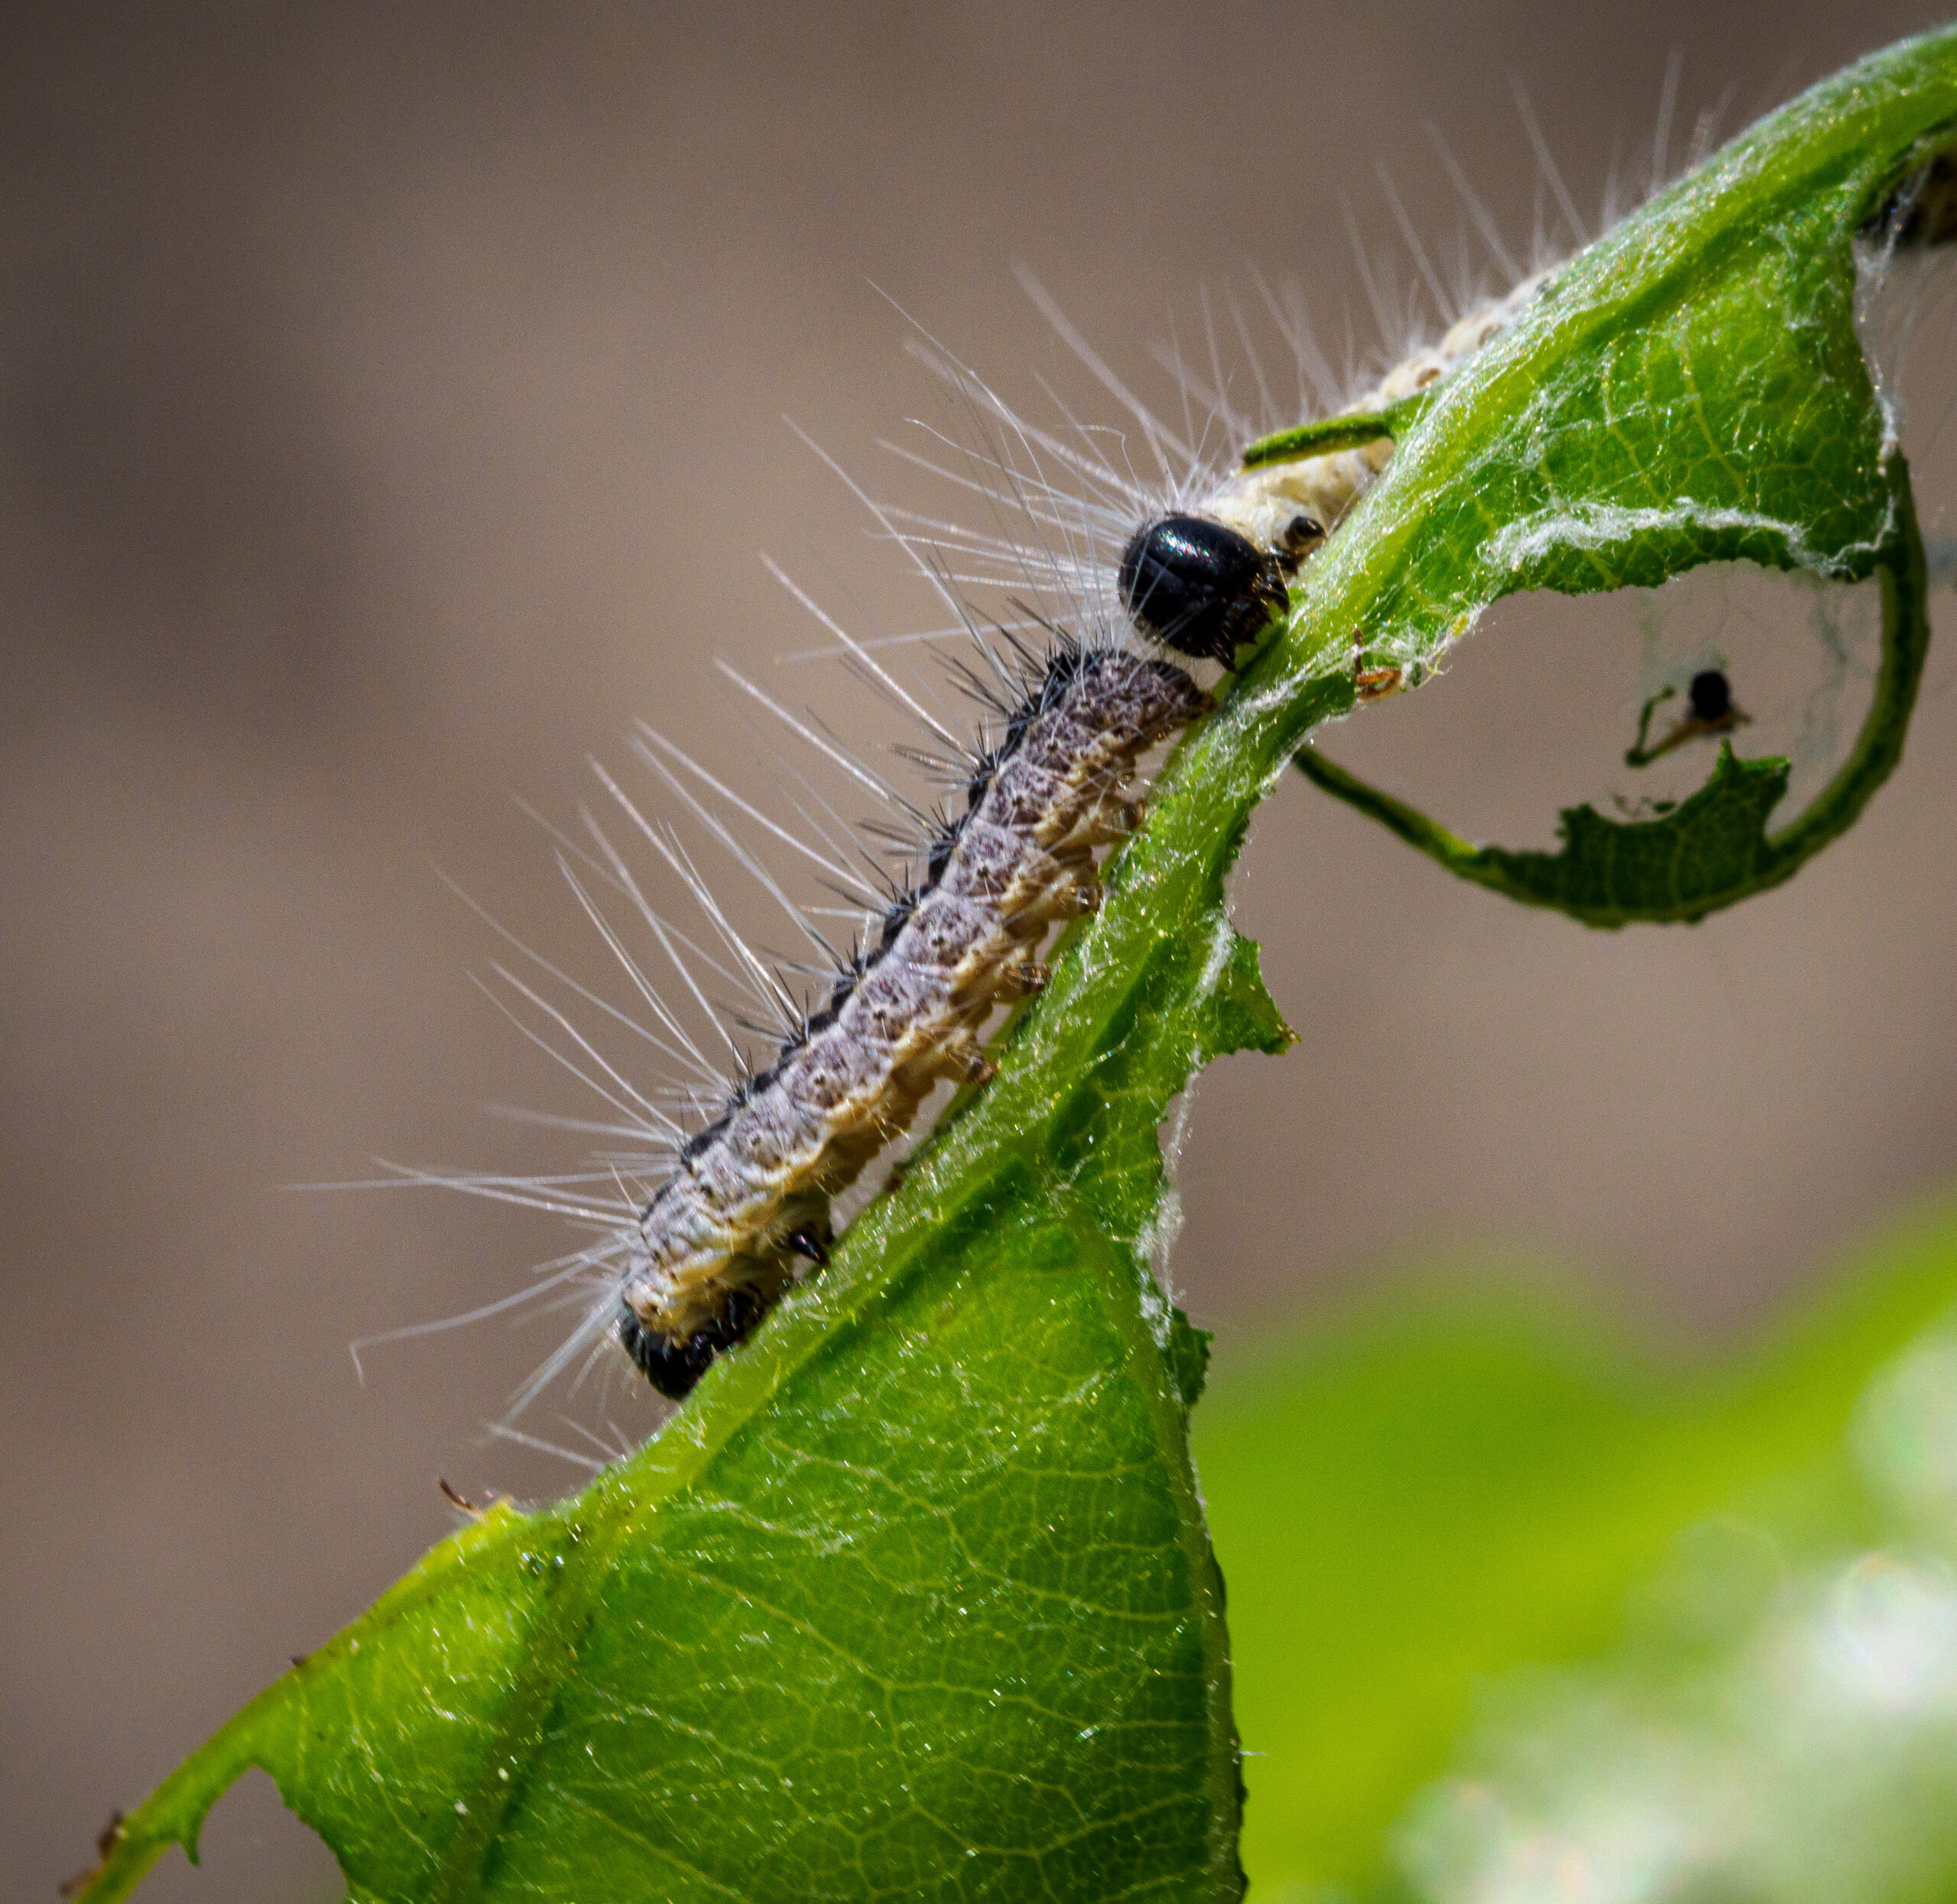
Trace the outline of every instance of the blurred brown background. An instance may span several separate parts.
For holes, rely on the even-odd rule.
[[[716,652],[762,672],[811,633],[755,559],[764,546],[865,624],[916,613],[889,550],[779,419],[788,412],[854,469],[919,400],[892,298],[1021,396],[1063,355],[1011,274],[1021,258],[1124,368],[1249,262],[1299,275],[1327,341],[1373,336],[1340,208],[1403,260],[1374,171],[1384,161],[1423,236],[1453,233],[1462,209],[1420,128],[1436,123],[1514,242],[1526,245],[1540,173],[1509,89],[1519,79],[1580,202],[1648,141],[1671,52],[1682,55],[1682,117],[1729,97],[1724,127],[1936,14],[1926,5],[1439,6],[871,9],[11,8],[0,34],[0,1109],[4,1700],[0,1856],[10,1894],[47,1899],[102,1824],[300,1653],[353,1615],[450,1523],[433,1481],[540,1493],[575,1475],[482,1434],[548,1338],[491,1325],[376,1352],[356,1386],[349,1340],[501,1296],[560,1241],[548,1225],[432,1194],[304,1195],[281,1186],[368,1174],[371,1157],[538,1168],[540,1134],[483,1117],[485,1102],[545,1101],[544,1071],[466,980],[495,949],[437,869],[550,951],[584,939],[521,798],[565,820],[640,712],[711,755],[728,719],[705,674]],[[1902,772],[1853,835],[1788,888],[1706,926],[1596,936],[1459,886],[1299,783],[1271,801],[1241,872],[1238,909],[1301,1042],[1285,1059],[1226,1062],[1204,1084],[1185,1152],[1179,1289],[1228,1357],[1257,1325],[1332,1300],[1436,1245],[1494,1238],[1582,1266],[1650,1333],[1691,1339],[1757,1319],[1822,1272],[1833,1241],[1957,1168],[1957,706],[1942,655]],[[1368,715],[1330,744],[1474,831],[1534,838],[1624,742],[1635,658],[1533,602],[1493,618],[1436,690]],[[148,1895],[268,1898],[330,1886],[330,1860],[249,1789],[213,1821],[203,1877],[171,1857]],[[1932,525],[1949,533],[1949,429],[1928,449]]]

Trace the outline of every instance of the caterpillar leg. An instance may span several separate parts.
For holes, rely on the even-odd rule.
[[[1043,962],[1030,959],[1018,962],[1004,968],[997,995],[1004,1002],[1035,996],[1043,991],[1051,979],[1051,967]]]
[[[988,1058],[976,1032],[969,1028],[962,1028],[946,1041],[940,1062],[940,1075],[956,1082],[983,1086],[997,1074],[998,1066]]]

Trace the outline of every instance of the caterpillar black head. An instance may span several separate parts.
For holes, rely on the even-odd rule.
[[[617,1338],[631,1359],[658,1393],[673,1400],[684,1400],[720,1353],[738,1345],[759,1326],[772,1304],[760,1291],[747,1286],[729,1289],[720,1309],[709,1321],[686,1336],[670,1335],[644,1322],[626,1302],[621,1301],[616,1327]]]
[[[1144,524],[1131,537],[1123,553],[1117,579],[1124,605],[1142,633],[1185,654],[1232,665],[1238,647],[1261,635],[1271,619],[1289,607],[1284,565],[1219,521],[1192,514],[1167,514]]]

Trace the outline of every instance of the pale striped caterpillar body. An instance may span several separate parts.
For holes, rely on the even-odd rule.
[[[1208,697],[1176,667],[1063,637],[1009,714],[1003,744],[974,761],[966,810],[933,842],[924,880],[891,906],[878,944],[844,969],[826,1007],[790,1037],[776,1062],[739,1088],[723,1114],[685,1146],[675,1173],[651,1199],[633,1234],[618,1304],[618,1335],[637,1365],[664,1394],[683,1396],[717,1354],[748,1335],[791,1281],[797,1257],[826,1260],[831,1200],[909,1124],[935,1085],[982,1073],[978,1030],[995,1007],[1036,989],[1043,976],[1034,956],[1050,926],[1092,910],[1099,899],[1094,855],[1131,831],[1139,809],[1127,790],[1142,754],[1205,711]]]

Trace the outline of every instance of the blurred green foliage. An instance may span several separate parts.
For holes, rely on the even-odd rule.
[[[1443,1899],[1957,1896],[1957,1595],[1945,1563],[1957,1542],[1957,1203],[1946,1203],[1894,1230],[1829,1280],[1829,1298],[1771,1338],[1716,1366],[1670,1366],[1515,1263],[1472,1264],[1235,1366],[1223,1355],[1193,1435],[1229,1604],[1247,1795],[1244,1854],[1255,1899],[1411,1894]],[[1871,1765],[1876,1739],[1894,1761],[1858,1784],[1848,1771]]]

